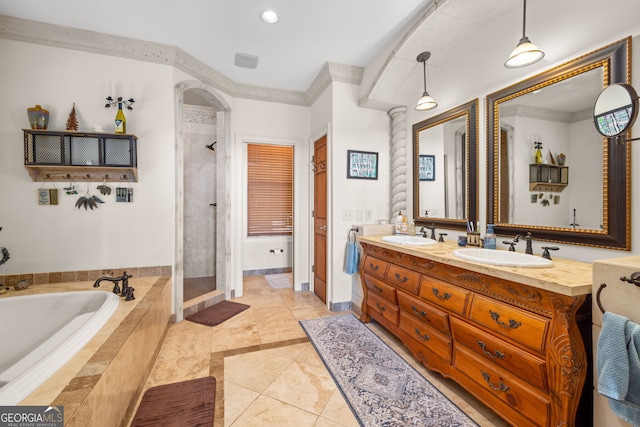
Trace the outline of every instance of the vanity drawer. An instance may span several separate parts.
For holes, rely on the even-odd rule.
[[[465,315],[471,296],[471,292],[460,288],[455,287],[437,279],[424,275],[421,282],[420,291],[420,297],[445,309],[463,315]]]
[[[411,270],[391,264],[388,271],[387,278],[387,282],[416,295],[417,295],[420,282],[421,274]]]
[[[385,279],[386,272],[388,268],[389,264],[385,261],[372,257],[368,256],[365,260],[364,265],[364,272],[381,279]]]
[[[423,323],[415,320],[412,316],[404,312],[400,312],[400,329],[406,334],[418,343],[426,347],[433,353],[448,364],[451,362],[452,345],[450,337],[444,335]]]
[[[478,295],[474,298],[469,317],[474,321],[496,332],[532,349],[542,353],[544,352],[545,341],[549,320],[545,318],[523,310]]]
[[[412,316],[417,320],[421,321],[447,335],[450,335],[450,331],[448,317],[449,317],[447,313],[437,308],[401,291],[400,290],[397,294],[399,306],[401,310]]]
[[[396,289],[389,285],[374,277],[365,274],[364,277],[365,283],[370,292],[387,300],[394,304],[398,304],[398,300],[396,294]]]
[[[399,310],[397,305],[393,304],[388,301],[378,297],[377,295],[369,294],[367,298],[367,304],[374,312],[378,313],[391,323],[396,326],[398,325],[398,314]]]
[[[506,371],[498,369],[493,364],[485,362],[464,347],[460,347],[456,349],[454,364],[455,368],[470,378],[487,394],[494,397],[506,408],[526,417],[536,426],[547,426],[551,408],[548,396],[520,381],[512,374]]]
[[[545,370],[545,360],[534,356],[510,344],[456,318],[450,318],[454,344],[455,342],[456,352],[460,345],[464,345],[485,360],[510,371],[520,378],[541,389],[546,391],[547,389]]]

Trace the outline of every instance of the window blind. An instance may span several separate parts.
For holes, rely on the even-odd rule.
[[[247,144],[248,162],[247,168],[248,180],[248,236],[291,235],[293,227],[293,147],[259,144]]]

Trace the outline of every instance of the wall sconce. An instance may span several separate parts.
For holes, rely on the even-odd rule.
[[[508,59],[504,64],[506,68],[518,68],[530,65],[539,61],[546,55],[534,45],[525,34],[526,18],[526,0],[524,0],[523,17],[523,34],[516,48],[512,52]]]
[[[428,94],[426,87],[426,62],[430,57],[431,53],[426,51],[419,54],[416,61],[423,63],[424,89],[423,95],[419,100],[415,108],[416,110],[423,111],[429,110],[437,107],[438,105],[436,101]]]

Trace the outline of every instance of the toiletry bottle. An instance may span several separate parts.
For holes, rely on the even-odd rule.
[[[402,227],[403,217],[401,211],[399,211],[397,217],[396,215],[395,224],[395,230],[396,234],[402,234]]]
[[[488,224],[484,239],[484,248],[489,249],[496,249],[496,236],[494,232],[494,224]]]
[[[123,112],[122,107],[122,102],[118,102],[118,110],[115,119],[115,133],[118,134],[126,134],[126,119]]]
[[[402,232],[403,234],[407,234],[408,232],[408,224],[407,217],[404,215],[402,215]]]

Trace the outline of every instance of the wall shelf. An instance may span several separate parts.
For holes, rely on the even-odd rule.
[[[530,164],[530,168],[529,187],[530,191],[557,192],[561,192],[568,184],[568,166],[564,166],[549,164]]]
[[[120,134],[55,131],[24,129],[24,165],[33,181],[74,181],[97,182],[104,181],[137,182],[137,139],[135,135]]]

